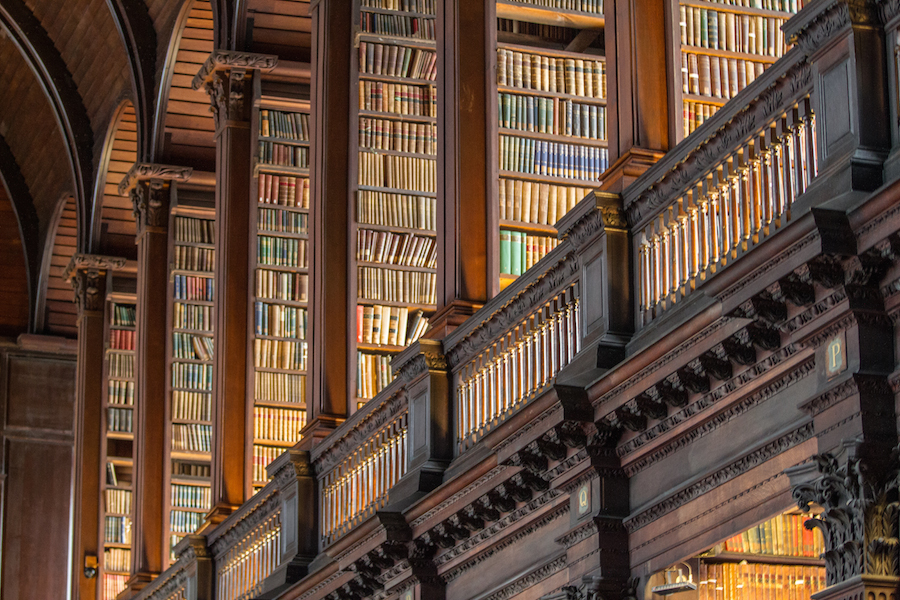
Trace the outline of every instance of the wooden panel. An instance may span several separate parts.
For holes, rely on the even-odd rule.
[[[4,187],[0,184],[0,288],[3,292],[0,304],[4,309],[0,312],[0,335],[14,336],[27,331],[29,319],[29,302],[27,274],[24,251],[15,214]]]
[[[74,387],[76,363],[70,360],[64,361],[60,360],[27,358],[12,356],[9,360],[6,422],[8,427],[52,429],[71,433],[74,417],[75,392]]]

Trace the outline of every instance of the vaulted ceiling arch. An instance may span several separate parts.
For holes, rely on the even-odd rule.
[[[76,251],[77,219],[75,198],[71,195],[62,197],[57,205],[45,243],[39,281],[39,288],[36,303],[36,332],[58,335],[73,338],[77,336],[77,310],[71,285],[65,278],[65,270]]]

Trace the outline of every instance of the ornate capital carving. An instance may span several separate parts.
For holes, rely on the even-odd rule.
[[[138,183],[131,191],[131,196],[136,226],[136,232],[138,239],[145,231],[165,231],[168,223],[170,201],[170,188],[168,183],[158,179],[152,179],[148,181]]]
[[[392,365],[396,364],[395,370],[396,376],[405,382],[411,382],[429,371],[446,371],[450,368],[443,353],[442,346],[439,341],[427,339],[420,339],[411,346],[408,351],[403,353],[396,358]]]
[[[247,102],[250,98],[249,90],[245,89],[247,84],[247,76],[252,70],[271,71],[277,64],[277,56],[234,51],[214,50],[191,82],[194,90],[203,87],[210,96],[211,108],[215,118],[217,130],[227,121],[241,121],[247,118]]]
[[[788,469],[787,473],[791,480],[794,498],[802,510],[809,510],[811,504],[816,503],[824,509],[819,517],[807,520],[804,525],[809,529],[818,528],[824,536],[827,584],[831,586],[858,576],[900,576],[900,542],[898,538],[898,517],[900,510],[897,494],[898,488],[898,463],[896,451],[890,457],[870,452],[871,456],[866,456],[864,447],[859,441],[845,442],[841,455],[824,454],[816,456],[814,462]]]
[[[223,70],[238,69],[245,71],[252,70],[271,71],[277,64],[278,56],[235,51],[230,51],[217,49],[212,52],[194,78],[192,82],[192,88],[197,90],[209,80],[214,72]]]
[[[86,312],[102,312],[106,293],[106,275],[108,271],[113,271],[124,267],[127,261],[123,258],[90,254],[76,253],[71,259],[64,273],[64,278],[71,283],[75,293],[75,302],[78,307],[79,316]]]
[[[169,165],[150,163],[135,163],[129,170],[118,186],[118,191],[119,195],[124,196],[140,181],[144,180],[185,181],[189,180],[193,172],[193,168]]]

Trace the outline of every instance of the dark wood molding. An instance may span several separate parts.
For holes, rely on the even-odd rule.
[[[93,187],[93,132],[85,106],[67,65],[44,28],[22,0],[9,0],[0,5],[0,23],[16,45],[43,89],[56,119],[65,143],[76,200],[78,227],[78,249],[87,251],[87,233],[90,222],[90,205]]]

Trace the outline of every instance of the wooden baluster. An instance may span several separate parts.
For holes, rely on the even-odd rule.
[[[743,152],[740,148],[731,158],[729,165],[729,173],[732,228],[733,236],[730,241],[730,251],[732,258],[736,258],[738,250],[745,241],[744,236],[746,231],[745,222],[746,217],[742,162],[743,158]]]
[[[692,191],[694,203],[698,209],[698,216],[700,235],[700,250],[699,254],[700,260],[698,272],[700,280],[705,279],[707,271],[710,269],[713,254],[712,247],[713,238],[711,224],[708,199],[703,195],[703,186],[696,186]]]
[[[643,312],[649,312],[651,307],[650,288],[650,245],[647,239],[647,230],[645,229],[641,234],[641,239],[639,247],[640,265],[640,301]]]
[[[748,241],[752,244],[758,243],[759,239],[759,234],[762,224],[761,163],[758,143],[758,139],[753,139],[747,149],[748,167],[748,203],[749,207],[748,232]]]
[[[686,230],[688,242],[685,246],[687,251],[686,264],[687,285],[691,288],[695,287],[697,279],[699,275],[702,241],[700,233],[700,212],[698,206],[694,203],[691,195],[687,194],[684,198],[687,218]]]
[[[803,144],[804,150],[803,155],[805,179],[806,188],[810,185],[817,174],[817,162],[815,138],[815,123],[812,108],[811,98],[807,96],[799,103],[803,127]]]
[[[710,186],[711,194],[711,204],[715,215],[716,247],[715,251],[718,257],[716,262],[724,265],[727,261],[732,236],[731,223],[732,219],[730,178],[727,170],[729,165],[727,161],[712,172],[712,182]]]

